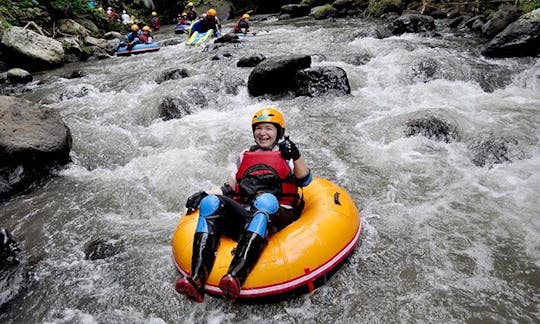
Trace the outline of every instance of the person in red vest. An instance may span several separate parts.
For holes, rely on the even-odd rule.
[[[263,108],[255,113],[252,119],[252,128],[255,144],[240,153],[230,179],[222,187],[207,191],[199,191],[188,198],[186,204],[188,214],[199,208],[199,216],[194,238],[191,275],[178,279],[175,287],[177,292],[196,302],[204,302],[204,288],[206,280],[212,269],[215,259],[215,253],[219,244],[220,235],[226,235],[238,241],[234,256],[229,267],[227,274],[222,277],[219,286],[225,298],[235,301],[240,295],[242,285],[257,261],[266,243],[267,237],[282,229],[299,217],[304,203],[298,193],[298,188],[308,186],[312,180],[312,175],[297,147],[285,134],[285,121],[281,112],[273,108]]]
[[[248,13],[242,15],[242,16],[233,27],[233,32],[236,33],[243,33],[245,34],[250,32],[249,29],[249,19],[250,17]]]
[[[148,26],[144,26],[142,29],[142,34],[139,35],[139,38],[142,43],[147,43],[145,44],[151,43],[153,42],[153,38],[151,35],[151,28]]]

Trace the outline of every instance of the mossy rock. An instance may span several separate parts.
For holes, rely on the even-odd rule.
[[[366,10],[366,14],[371,16],[378,17],[386,13],[392,12],[396,12],[400,13],[403,11],[404,3],[400,0],[371,0]]]

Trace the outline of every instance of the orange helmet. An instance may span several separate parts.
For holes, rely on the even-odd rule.
[[[217,12],[216,10],[211,8],[211,9],[208,10],[207,13],[208,16],[213,16],[213,17],[217,16]]]
[[[283,116],[281,112],[274,108],[263,108],[255,113],[252,119],[252,129],[254,132],[256,124],[261,123],[272,123],[277,127],[278,131],[278,135],[277,139],[279,139],[283,136],[285,129],[286,124]]]
[[[139,26],[136,24],[132,24],[131,26],[131,30],[133,31],[137,31],[139,30]]]
[[[141,29],[144,31],[149,31],[150,33],[151,29],[149,26],[145,26]]]

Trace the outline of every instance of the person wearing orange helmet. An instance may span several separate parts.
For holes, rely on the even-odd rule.
[[[142,34],[139,35],[139,38],[141,42],[146,43],[151,43],[153,42],[153,38],[151,35],[151,28],[148,26],[144,26],[142,29]]]
[[[236,33],[242,33],[246,34],[250,32],[249,29],[249,18],[250,18],[249,14],[246,13],[242,15],[242,16],[233,27],[233,32]]]
[[[139,30],[139,26],[136,24],[132,24],[130,28],[130,32],[128,33],[126,37],[127,41],[127,49],[130,50],[136,45],[141,43],[141,41],[139,37],[141,34]]]
[[[187,19],[193,22],[194,21],[197,19],[198,15],[196,11],[195,12],[194,4],[193,2],[189,2],[186,6],[186,9]]]
[[[215,259],[215,254],[222,233],[238,241],[233,258],[225,275],[221,278],[219,286],[225,298],[234,301],[240,296],[242,285],[255,265],[266,244],[267,237],[282,229],[299,217],[304,203],[297,190],[312,183],[312,175],[297,147],[286,135],[284,118],[280,111],[274,108],[263,108],[255,113],[252,118],[252,130],[255,144],[240,153],[230,179],[222,187],[207,191],[200,191],[187,198],[186,205],[188,214],[199,208],[199,216],[194,236],[191,269],[191,274],[178,279],[175,287],[177,292],[196,302],[204,302],[204,289],[206,280],[212,269]]]
[[[200,19],[193,23],[192,23],[189,35],[190,36],[196,31],[200,33],[205,33],[212,29],[214,33],[214,36],[218,37],[222,34],[220,34],[219,22],[217,16],[217,10],[210,8],[206,13],[203,18]]]

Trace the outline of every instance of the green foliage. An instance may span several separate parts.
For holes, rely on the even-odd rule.
[[[371,0],[366,11],[367,14],[371,16],[378,17],[386,13],[394,11],[400,13],[402,9],[403,4],[401,0]]]
[[[540,0],[523,0],[519,2],[519,7],[525,12],[529,12],[534,10],[540,8]]]
[[[82,17],[83,18],[90,18],[94,15],[92,13],[93,9],[89,8],[86,0],[50,0],[52,1],[45,1],[50,3],[48,6],[54,15],[63,16],[66,18]]]

